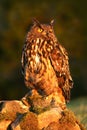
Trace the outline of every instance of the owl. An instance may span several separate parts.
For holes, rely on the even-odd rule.
[[[62,90],[62,93],[65,98],[66,102],[69,101],[70,97],[70,89],[72,88],[73,84],[72,78],[70,74],[68,58],[68,55],[66,49],[60,44],[55,35],[53,27],[53,20],[48,24],[41,24],[38,20],[34,19],[33,24],[30,30],[27,34],[26,38],[22,52],[22,57],[21,61],[22,65],[22,71],[24,76],[24,80],[25,84],[29,89],[30,90],[36,89],[41,95],[49,95],[54,92],[57,91],[58,87]]]

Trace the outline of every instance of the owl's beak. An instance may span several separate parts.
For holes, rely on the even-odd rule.
[[[43,31],[43,35],[48,36],[49,33],[45,31]]]

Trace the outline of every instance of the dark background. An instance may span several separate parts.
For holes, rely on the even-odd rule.
[[[56,35],[61,44],[67,49],[69,56],[70,68],[72,77],[73,77],[74,82],[74,86],[71,92],[71,99],[78,97],[87,96],[87,1],[85,0],[54,0],[23,0],[0,0],[0,98],[1,100],[5,99],[19,99],[24,96],[28,89],[25,87],[22,74],[21,73],[21,57],[22,49],[27,31],[32,24],[32,18],[37,18],[40,22],[45,23],[49,23],[53,18],[55,21],[54,27],[55,33]]]

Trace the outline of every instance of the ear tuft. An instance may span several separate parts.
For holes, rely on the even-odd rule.
[[[35,18],[32,19],[34,25],[41,26],[40,22]]]
[[[52,21],[51,19],[50,25],[53,26],[54,22],[54,18]]]

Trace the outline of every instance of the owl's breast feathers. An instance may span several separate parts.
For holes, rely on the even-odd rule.
[[[24,47],[22,55],[22,65],[24,72],[25,83],[27,87],[32,88],[38,89],[37,90],[42,92],[47,95],[48,95],[54,91],[57,91],[58,88],[61,88],[63,94],[67,102],[69,100],[70,96],[70,89],[72,86],[72,79],[70,75],[68,60],[68,56],[66,51],[60,44],[56,42],[56,43],[51,39],[52,40],[46,38],[44,39],[43,37],[35,38],[31,37],[33,38],[28,37],[24,46]]]

